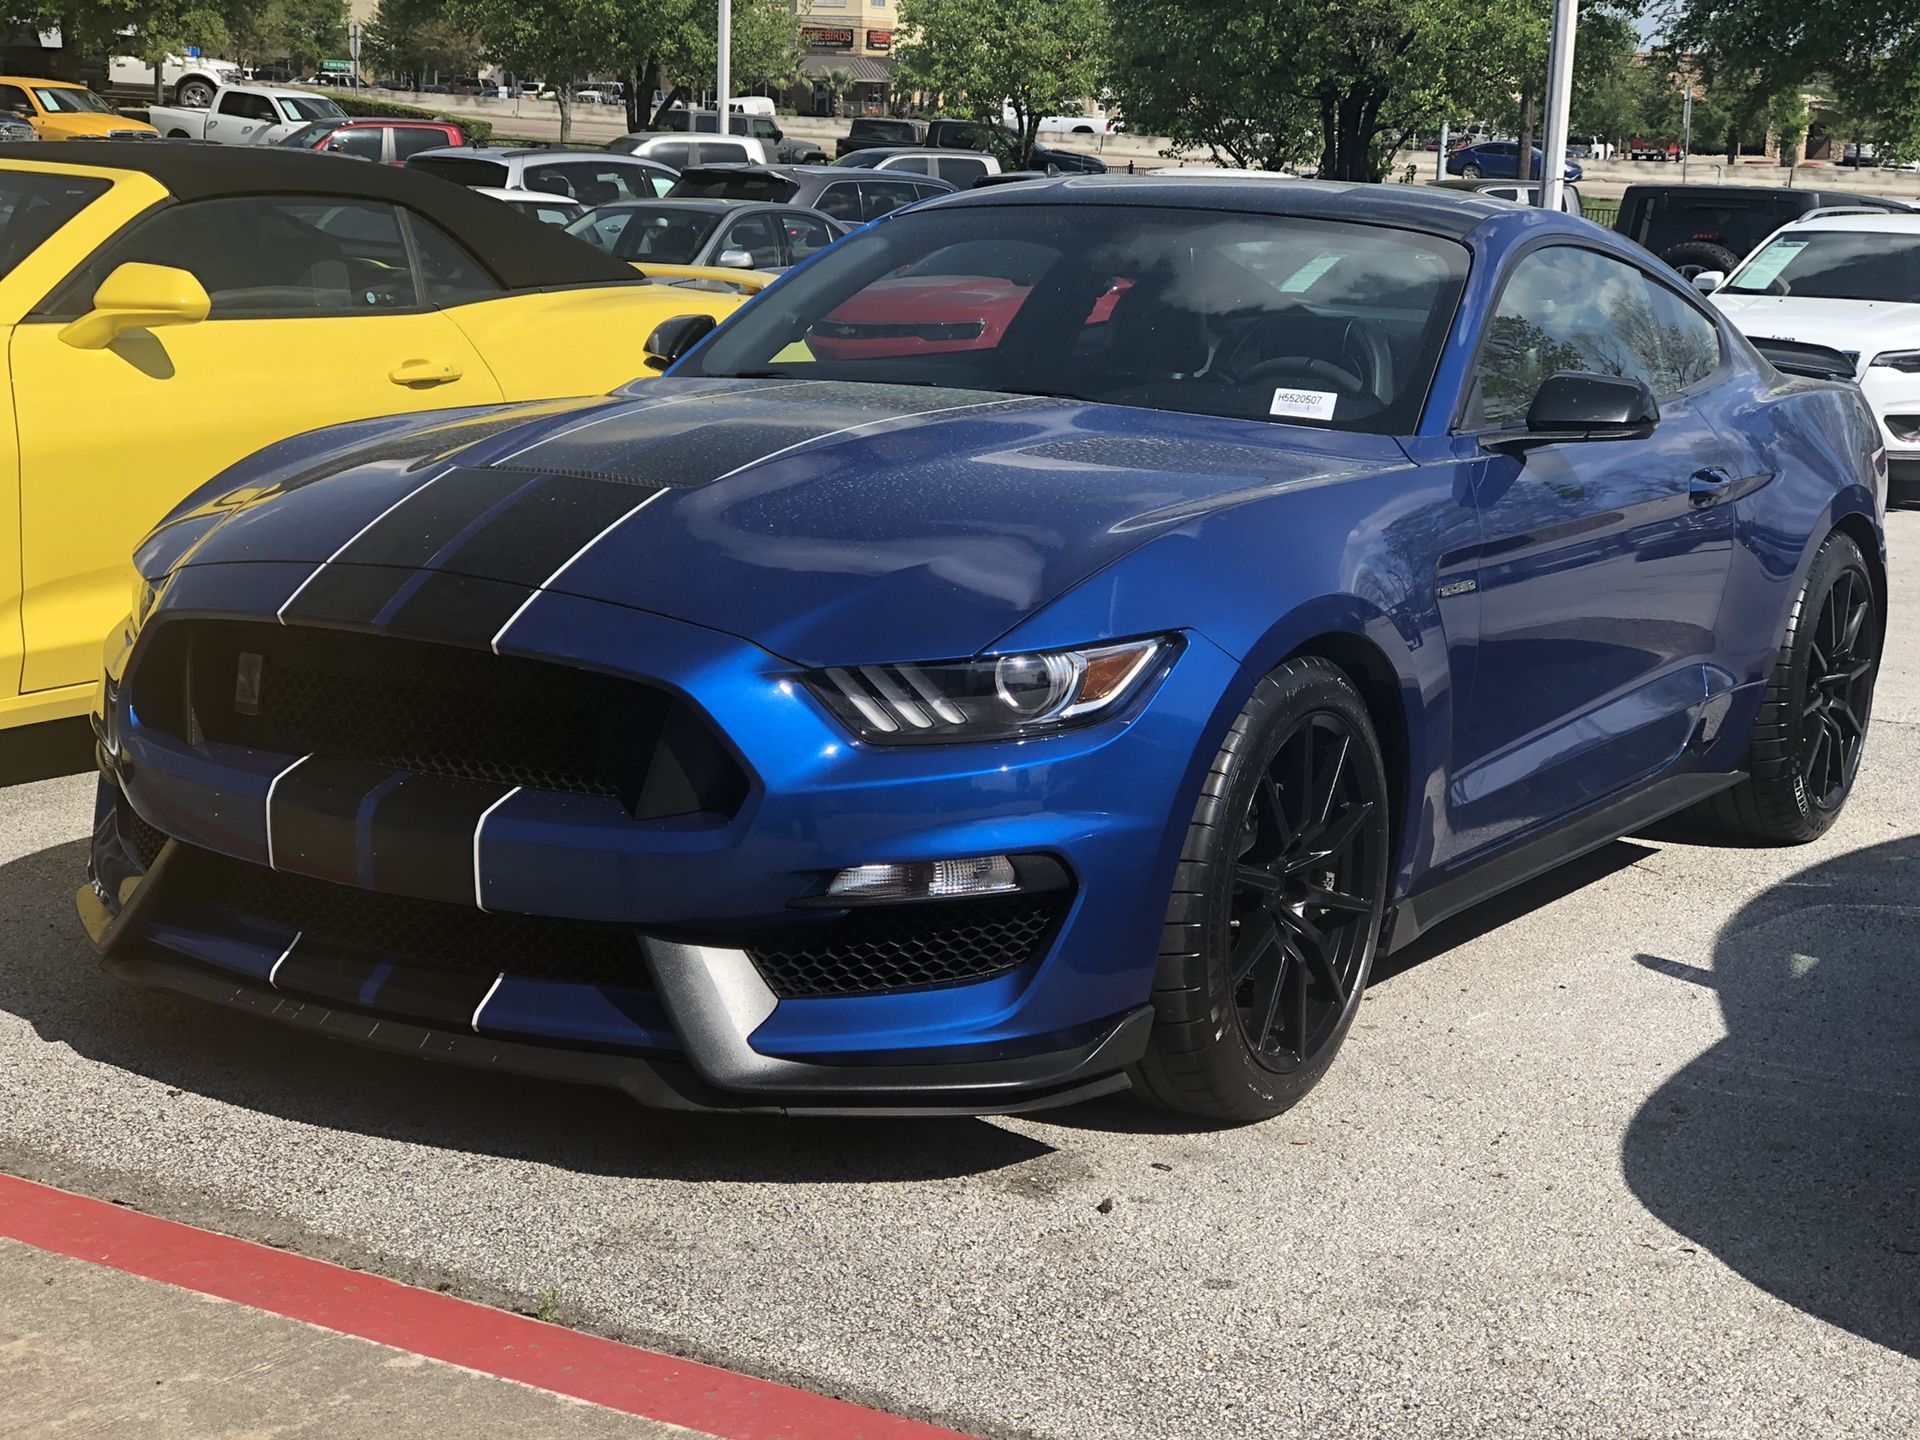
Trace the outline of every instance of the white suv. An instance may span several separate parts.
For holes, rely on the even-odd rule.
[[[1708,271],[1693,281],[1749,338],[1799,341],[1838,350],[1854,361],[1857,380],[1881,428],[1889,459],[1889,499],[1898,504],[1920,504],[1920,215],[1887,213],[1871,215],[1817,214],[1778,229],[1727,277]]]

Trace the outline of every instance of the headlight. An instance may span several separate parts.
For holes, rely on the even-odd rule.
[[[1910,374],[1920,374],[1920,350],[1886,351],[1875,356],[1870,363],[1872,367],[1883,367]]]
[[[1163,636],[1085,649],[1012,654],[969,661],[832,668],[805,677],[814,694],[860,738],[879,744],[1009,739],[1050,733],[1092,722],[1117,711],[1152,675],[1177,642]]]

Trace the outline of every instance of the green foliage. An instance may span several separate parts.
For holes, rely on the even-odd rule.
[[[1103,0],[900,0],[899,24],[904,36],[897,49],[899,85],[942,97],[943,107],[998,125],[1005,104],[1010,104],[1020,139],[1016,165],[1027,166],[1041,117],[1078,110],[1084,101],[1100,93],[1108,62],[1108,17]]]
[[[363,31],[362,66],[373,74],[398,78],[412,85],[428,84],[435,75],[462,76],[477,72],[483,48],[479,38],[449,20],[445,0],[380,0]]]
[[[563,143],[571,137],[573,91],[579,82],[607,63],[620,7],[616,0],[447,0],[446,15],[450,23],[481,38],[486,58],[519,76],[538,76],[554,89],[560,109],[560,137]]]
[[[328,97],[350,116],[431,120],[459,125],[473,144],[485,144],[492,136],[494,128],[491,122],[475,116],[454,114],[341,91],[328,91]]]
[[[233,58],[245,63],[292,60],[298,68],[315,67],[325,58],[346,58],[347,0],[265,0],[236,10],[227,24],[233,40]]]
[[[1382,177],[1394,151],[1413,133],[1512,102],[1516,56],[1525,61],[1534,37],[1545,46],[1538,0],[1274,0],[1252,7],[1237,0],[1108,0],[1113,14],[1113,85],[1130,130],[1167,136],[1179,147],[1205,147],[1226,162],[1276,169],[1317,153],[1323,177],[1372,181]]]

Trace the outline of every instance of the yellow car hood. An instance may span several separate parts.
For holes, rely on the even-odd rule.
[[[131,132],[157,136],[158,132],[151,124],[116,115],[71,113],[36,117],[31,122],[37,134],[44,140],[102,138],[111,134]]]

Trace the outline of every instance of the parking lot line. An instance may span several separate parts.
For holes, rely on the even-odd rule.
[[[13,1177],[0,1174],[0,1236],[45,1250],[618,1411],[728,1440],[963,1440],[956,1432],[691,1361],[588,1335],[504,1311],[152,1216]]]

